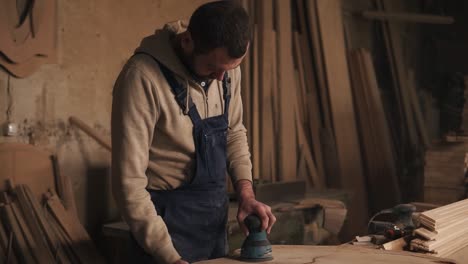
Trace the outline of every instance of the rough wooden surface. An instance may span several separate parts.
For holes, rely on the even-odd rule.
[[[279,246],[273,246],[273,252],[274,260],[261,263],[276,264],[306,264],[310,263],[331,264],[359,264],[365,264],[376,263],[383,264],[390,263],[409,264],[440,263],[449,264],[458,262],[446,259],[437,258],[421,254],[405,252],[398,252],[377,250],[373,249],[361,248],[353,246],[304,246],[283,245]],[[246,263],[233,258],[223,258],[206,261],[196,262],[200,264],[225,264]]]

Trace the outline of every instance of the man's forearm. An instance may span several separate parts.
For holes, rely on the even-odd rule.
[[[248,180],[240,180],[236,182],[236,191],[238,199],[241,200],[255,199],[255,194],[254,194],[252,182]]]

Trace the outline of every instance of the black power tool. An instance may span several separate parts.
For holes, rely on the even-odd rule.
[[[270,242],[268,241],[266,232],[261,230],[261,222],[258,216],[254,215],[250,215],[244,219],[244,223],[249,230],[249,234],[243,243],[241,250],[240,260],[251,262],[257,262],[268,261],[273,259],[272,252],[272,248]]]
[[[395,239],[411,234],[415,227],[412,218],[413,213],[416,211],[416,207],[411,204],[400,204],[390,209],[382,210],[371,218],[368,225],[368,230],[370,234],[379,234],[383,235],[389,239]],[[379,216],[384,216],[388,217],[393,218],[392,221],[375,221],[374,219]]]

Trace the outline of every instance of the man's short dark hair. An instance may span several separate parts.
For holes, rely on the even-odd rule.
[[[207,3],[199,7],[193,14],[190,19],[188,29],[194,42],[195,53],[200,54],[204,54],[216,48],[223,47],[227,48],[228,54],[231,58],[240,58],[245,54],[250,38],[250,31],[249,18],[244,8],[234,1],[230,0],[226,0]]]

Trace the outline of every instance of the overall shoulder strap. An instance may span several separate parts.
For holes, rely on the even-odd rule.
[[[191,119],[193,124],[200,122],[201,118],[195,105],[190,96],[188,99],[188,112],[186,102],[187,98],[187,88],[182,83],[178,82],[173,73],[164,65],[155,59],[159,66],[161,71],[169,85],[172,91],[179,106],[180,106],[184,113],[187,113]]]
[[[228,116],[228,112],[230,103],[231,95],[231,79],[228,74],[227,72],[226,72],[223,78],[222,85],[223,83],[223,99],[225,100],[225,104],[224,115],[226,118],[227,120]]]

